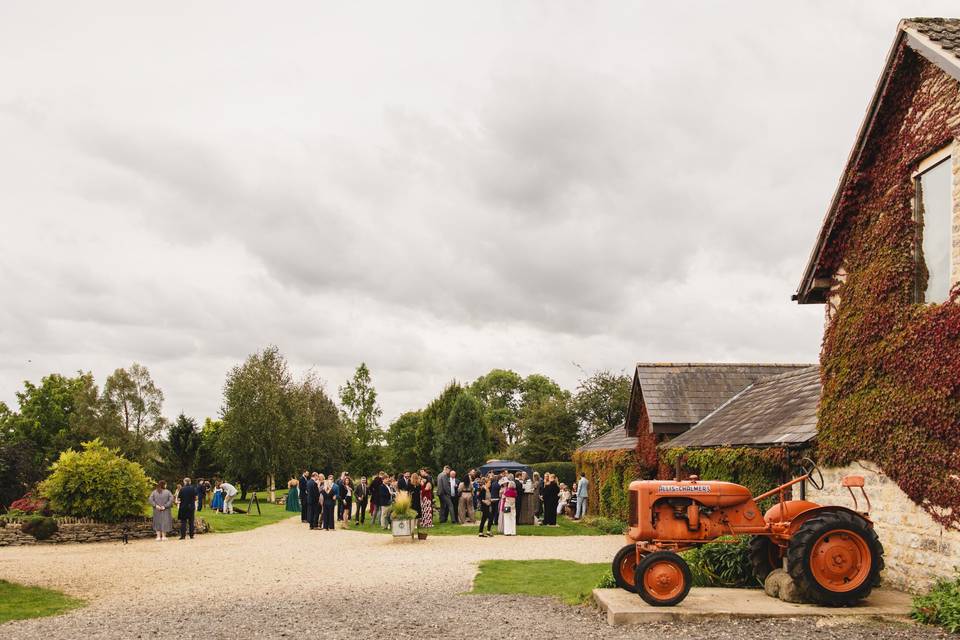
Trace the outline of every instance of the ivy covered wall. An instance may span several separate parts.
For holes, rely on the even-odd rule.
[[[960,527],[960,312],[956,289],[945,304],[915,304],[915,284],[925,288],[925,273],[917,269],[914,252],[919,229],[913,218],[914,184],[911,174],[923,158],[956,139],[960,122],[958,82],[903,45],[894,59],[894,70],[858,165],[849,169],[838,211],[838,225],[828,242],[819,275],[834,276],[834,293],[840,301],[826,328],[821,355],[823,394],[819,410],[818,445],[821,462],[840,466],[862,458],[874,462],[914,501],[945,526]],[[954,184],[958,183],[956,151],[954,155]],[[835,277],[842,268],[846,278]]]

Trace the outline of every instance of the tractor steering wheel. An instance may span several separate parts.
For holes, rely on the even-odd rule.
[[[805,456],[800,462],[799,465],[807,479],[814,488],[818,490],[823,490],[824,486],[824,480],[821,472],[819,468],[813,460]],[[816,473],[816,481],[814,478]]]

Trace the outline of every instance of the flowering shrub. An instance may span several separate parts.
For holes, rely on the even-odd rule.
[[[25,514],[43,513],[49,511],[48,505],[48,501],[40,496],[36,496],[32,491],[21,498],[11,503],[8,511],[12,513]]]

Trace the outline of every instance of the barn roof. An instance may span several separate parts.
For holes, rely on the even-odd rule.
[[[660,445],[665,448],[731,446],[784,446],[804,444],[816,438],[817,412],[821,389],[819,369],[816,365],[801,369],[762,379],[747,387],[682,435]]]
[[[854,179],[882,102],[894,77],[897,55],[901,48],[906,46],[925,58],[956,80],[960,80],[960,18],[911,18],[900,21],[894,41],[888,53],[884,67],[846,163],[796,292],[792,298],[801,304],[825,303],[833,274],[825,272],[824,257],[833,239],[844,204],[844,196],[849,182]]]
[[[578,452],[589,451],[620,450],[631,450],[636,448],[638,437],[627,435],[625,425],[620,425],[604,435],[599,436],[587,442],[577,449]]]
[[[640,422],[640,413],[645,410],[655,432],[674,433],[682,432],[705,417],[742,390],[762,378],[810,366],[805,364],[757,363],[639,363],[636,367],[632,392],[626,423],[628,435],[636,435]]]

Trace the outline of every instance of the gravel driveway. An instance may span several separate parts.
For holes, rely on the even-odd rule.
[[[58,589],[89,600],[89,606],[58,617],[13,622],[0,626],[0,637],[30,640],[173,637],[214,639],[303,637],[318,638],[374,637],[393,638],[578,638],[732,639],[789,637],[793,640],[843,638],[947,638],[933,629],[894,624],[846,625],[807,621],[738,621],[650,625],[613,629],[593,607],[567,607],[553,600],[515,596],[466,596],[479,560],[556,558],[590,562],[607,562],[622,544],[622,537],[529,537],[481,539],[470,536],[435,537],[422,544],[393,544],[390,537],[351,531],[309,531],[295,518],[243,533],[199,536],[192,541],[135,541],[126,546],[118,543],[0,548],[0,579]]]

